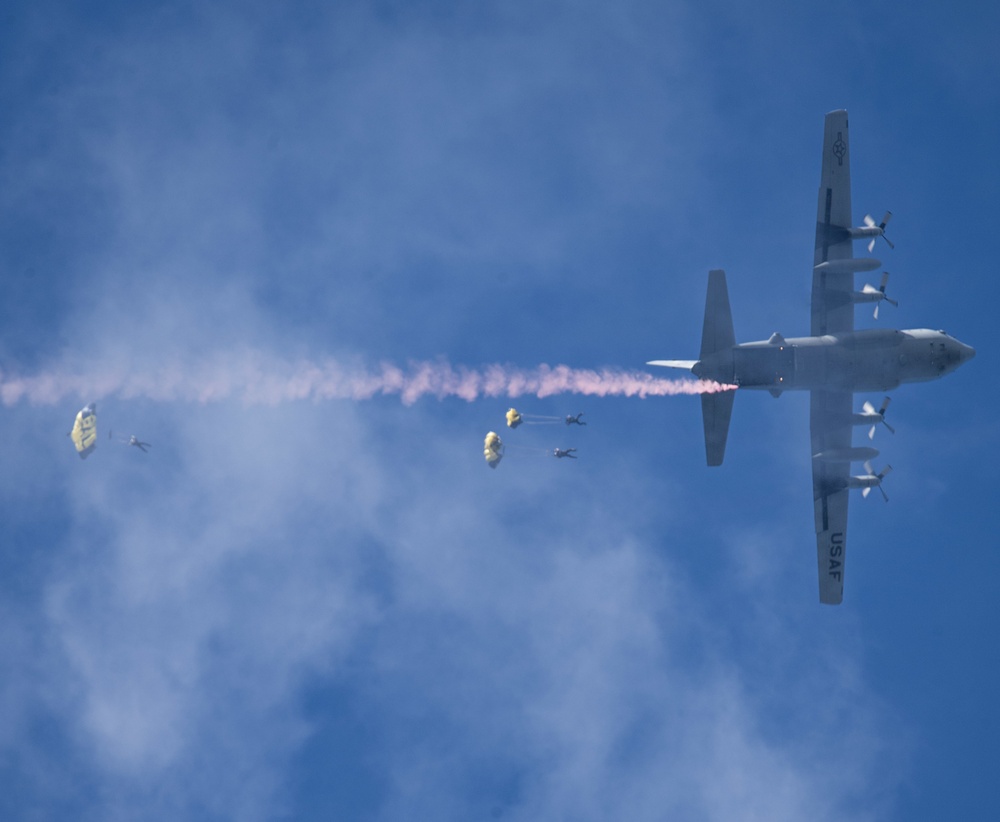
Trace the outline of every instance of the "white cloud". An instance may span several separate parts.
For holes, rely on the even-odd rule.
[[[382,789],[367,801],[386,819],[552,818],[853,819],[881,795],[890,726],[864,680],[857,623],[820,614],[804,621],[786,602],[789,553],[766,548],[780,514],[762,514],[759,538],[719,547],[708,503],[685,510],[684,479],[659,453],[666,426],[637,414],[628,423],[594,416],[579,465],[512,454],[495,473],[483,466],[479,443],[494,408],[448,403],[286,403],[271,408],[111,398],[100,406],[102,424],[153,441],[150,455],[103,441],[94,457],[65,471],[37,469],[29,485],[67,519],[52,543],[43,602],[23,606],[44,637],[12,629],[2,641],[16,659],[43,651],[2,694],[4,715],[48,709],[66,732],[65,753],[96,785],[91,818],[272,818],[314,799],[294,793],[294,766],[312,733],[330,733],[302,707],[304,691],[316,692],[319,715],[346,700],[365,714],[370,737],[353,742]],[[615,36],[610,55],[605,30],[513,25],[498,38],[363,21],[356,41],[326,21],[304,48],[228,22],[145,33],[94,68],[54,123],[70,134],[92,104],[100,115],[82,138],[111,189],[116,232],[72,273],[88,286],[66,326],[67,358],[135,372],[249,347],[283,358],[376,342],[406,353],[455,337],[470,348],[482,336],[514,360],[556,343],[570,310],[560,303],[524,322],[525,297],[501,295],[484,273],[506,265],[519,288],[566,280],[565,259],[584,260],[588,240],[652,201],[677,234],[704,209],[690,191],[708,147],[674,133],[680,110],[710,119],[677,55],[682,36],[633,40],[648,22],[601,11]],[[589,326],[614,355],[618,327],[634,323],[634,311],[606,298],[606,271],[581,266],[579,290],[612,332]],[[690,557],[743,561],[706,584]],[[2,740],[7,749],[44,744],[15,722]],[[272,45],[282,50],[273,87],[255,60]],[[16,457],[37,466],[60,452],[14,445]],[[606,67],[625,72],[629,82],[607,83]]]
[[[609,818],[660,818],[665,811],[708,819],[743,816],[838,819],[876,791],[868,766],[884,752],[886,729],[854,663],[842,668],[795,627],[777,589],[765,589],[745,631],[732,627],[730,610],[715,612],[715,596],[689,577],[680,559],[691,547],[666,537],[658,547],[637,536],[678,515],[669,499],[636,508],[635,497],[658,484],[640,472],[594,488],[593,466],[524,457],[490,473],[480,462],[477,439],[460,433],[482,413],[474,406],[423,403],[409,409],[384,401],[363,405],[299,403],[272,408],[145,404],[151,454],[105,442],[66,484],[72,527],[47,588],[45,611],[53,646],[29,678],[49,681],[45,704],[62,716],[104,797],[94,817],[233,814],[243,818],[269,819],[288,803],[308,805],[309,797],[287,795],[294,761],[311,733],[319,732],[300,705],[303,689],[347,692],[369,719],[370,738],[356,741],[385,790],[373,801],[384,818]],[[841,762],[833,787],[825,763]],[[34,702],[22,688],[14,702]]]

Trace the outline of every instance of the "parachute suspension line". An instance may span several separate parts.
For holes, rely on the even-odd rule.
[[[557,424],[565,422],[567,425],[571,421],[572,417],[565,417],[548,415],[526,414],[520,412],[511,407],[506,413],[505,417],[507,426],[513,430],[522,424]]]
[[[553,449],[534,446],[515,445],[504,442],[504,448],[505,452],[517,452],[541,455],[551,455]]]

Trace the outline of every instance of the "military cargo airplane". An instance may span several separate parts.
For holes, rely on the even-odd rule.
[[[811,304],[811,337],[787,338],[776,332],[766,341],[736,344],[724,270],[712,270],[709,279],[699,360],[654,360],[647,364],[687,369],[698,377],[746,389],[764,389],[776,396],[787,390],[810,390],[810,426],[820,602],[839,605],[843,597],[849,489],[861,488],[865,497],[874,486],[886,495],[880,485],[890,466],[875,474],[870,462],[878,453],[875,448],[852,446],[853,426],[872,426],[884,421],[888,397],[878,411],[867,401],[862,413],[853,412],[854,392],[889,391],[901,384],[938,379],[974,357],[975,350],[940,330],[854,330],[854,305],[885,300],[886,275],[879,289],[869,286],[856,292],[853,274],[882,267],[877,259],[853,257],[853,240],[868,239],[870,252],[884,232],[890,213],[878,224],[869,216],[861,227],[852,227],[848,112],[840,110],[826,114],[815,244]],[[709,466],[721,466],[725,450],[735,390],[701,395],[707,462]],[[864,461],[866,474],[851,476],[850,463]]]

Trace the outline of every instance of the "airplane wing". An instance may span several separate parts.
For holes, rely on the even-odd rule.
[[[852,226],[848,116],[844,109],[826,114],[818,203],[811,305],[811,334],[817,336],[854,331],[854,305],[848,293],[854,290],[854,271],[837,271],[835,261],[853,259],[853,243],[847,230]],[[820,602],[839,605],[843,597],[844,571],[848,509],[850,463],[812,458]],[[850,449],[852,436],[851,418],[853,394],[841,391],[811,391],[810,426],[812,454]]]
[[[820,602],[827,604],[841,604],[843,595],[848,506],[850,462],[819,460],[814,456],[812,460],[815,522],[817,548]],[[853,397],[852,392],[836,391],[812,391],[810,397],[810,430],[813,455],[850,449],[852,436],[851,416]]]
[[[824,264],[853,258],[853,243],[848,232],[852,225],[848,118],[846,110],[837,110],[826,115],[818,205],[811,310],[811,335],[818,336],[854,330],[854,306],[848,294],[854,289],[854,272],[839,272]]]

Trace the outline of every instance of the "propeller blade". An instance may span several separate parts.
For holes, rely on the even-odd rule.
[[[884,232],[886,227],[892,216],[892,212],[887,210],[879,227],[882,229],[882,237],[887,243],[891,249],[894,249],[894,245],[886,236]]]
[[[879,413],[884,415],[884,414],[888,407],[891,401],[891,397],[885,396],[881,408],[879,409]]]
[[[876,426],[872,425],[868,433],[868,439],[873,440],[875,432]]]
[[[864,467],[868,475],[873,475],[873,469],[870,460],[866,460],[864,463]]]
[[[871,488],[869,487],[865,487],[862,491],[862,497],[865,498],[869,495]]]
[[[889,271],[884,271],[880,282],[879,291],[885,294],[886,287],[889,277]]]
[[[875,294],[882,293],[874,286],[870,284],[865,284],[862,289],[862,293],[867,294]]]
[[[863,405],[863,409],[864,413],[869,414],[875,414],[875,409],[870,401],[865,401]]]
[[[895,429],[890,425],[883,419],[882,422],[883,425],[889,429],[892,434],[895,434]]]
[[[867,247],[869,253],[873,253],[876,242],[876,238],[874,236],[870,241]]]
[[[866,227],[875,227],[876,223],[870,214],[866,214],[864,218],[863,217],[863,222]]]
[[[876,320],[878,319],[879,311],[879,304],[880,303],[876,302],[873,314],[873,318]]]
[[[891,465],[887,464],[885,468],[877,475],[879,478],[881,480],[893,470]]]
[[[880,484],[878,487],[886,503],[890,500],[889,499],[886,493]]]

